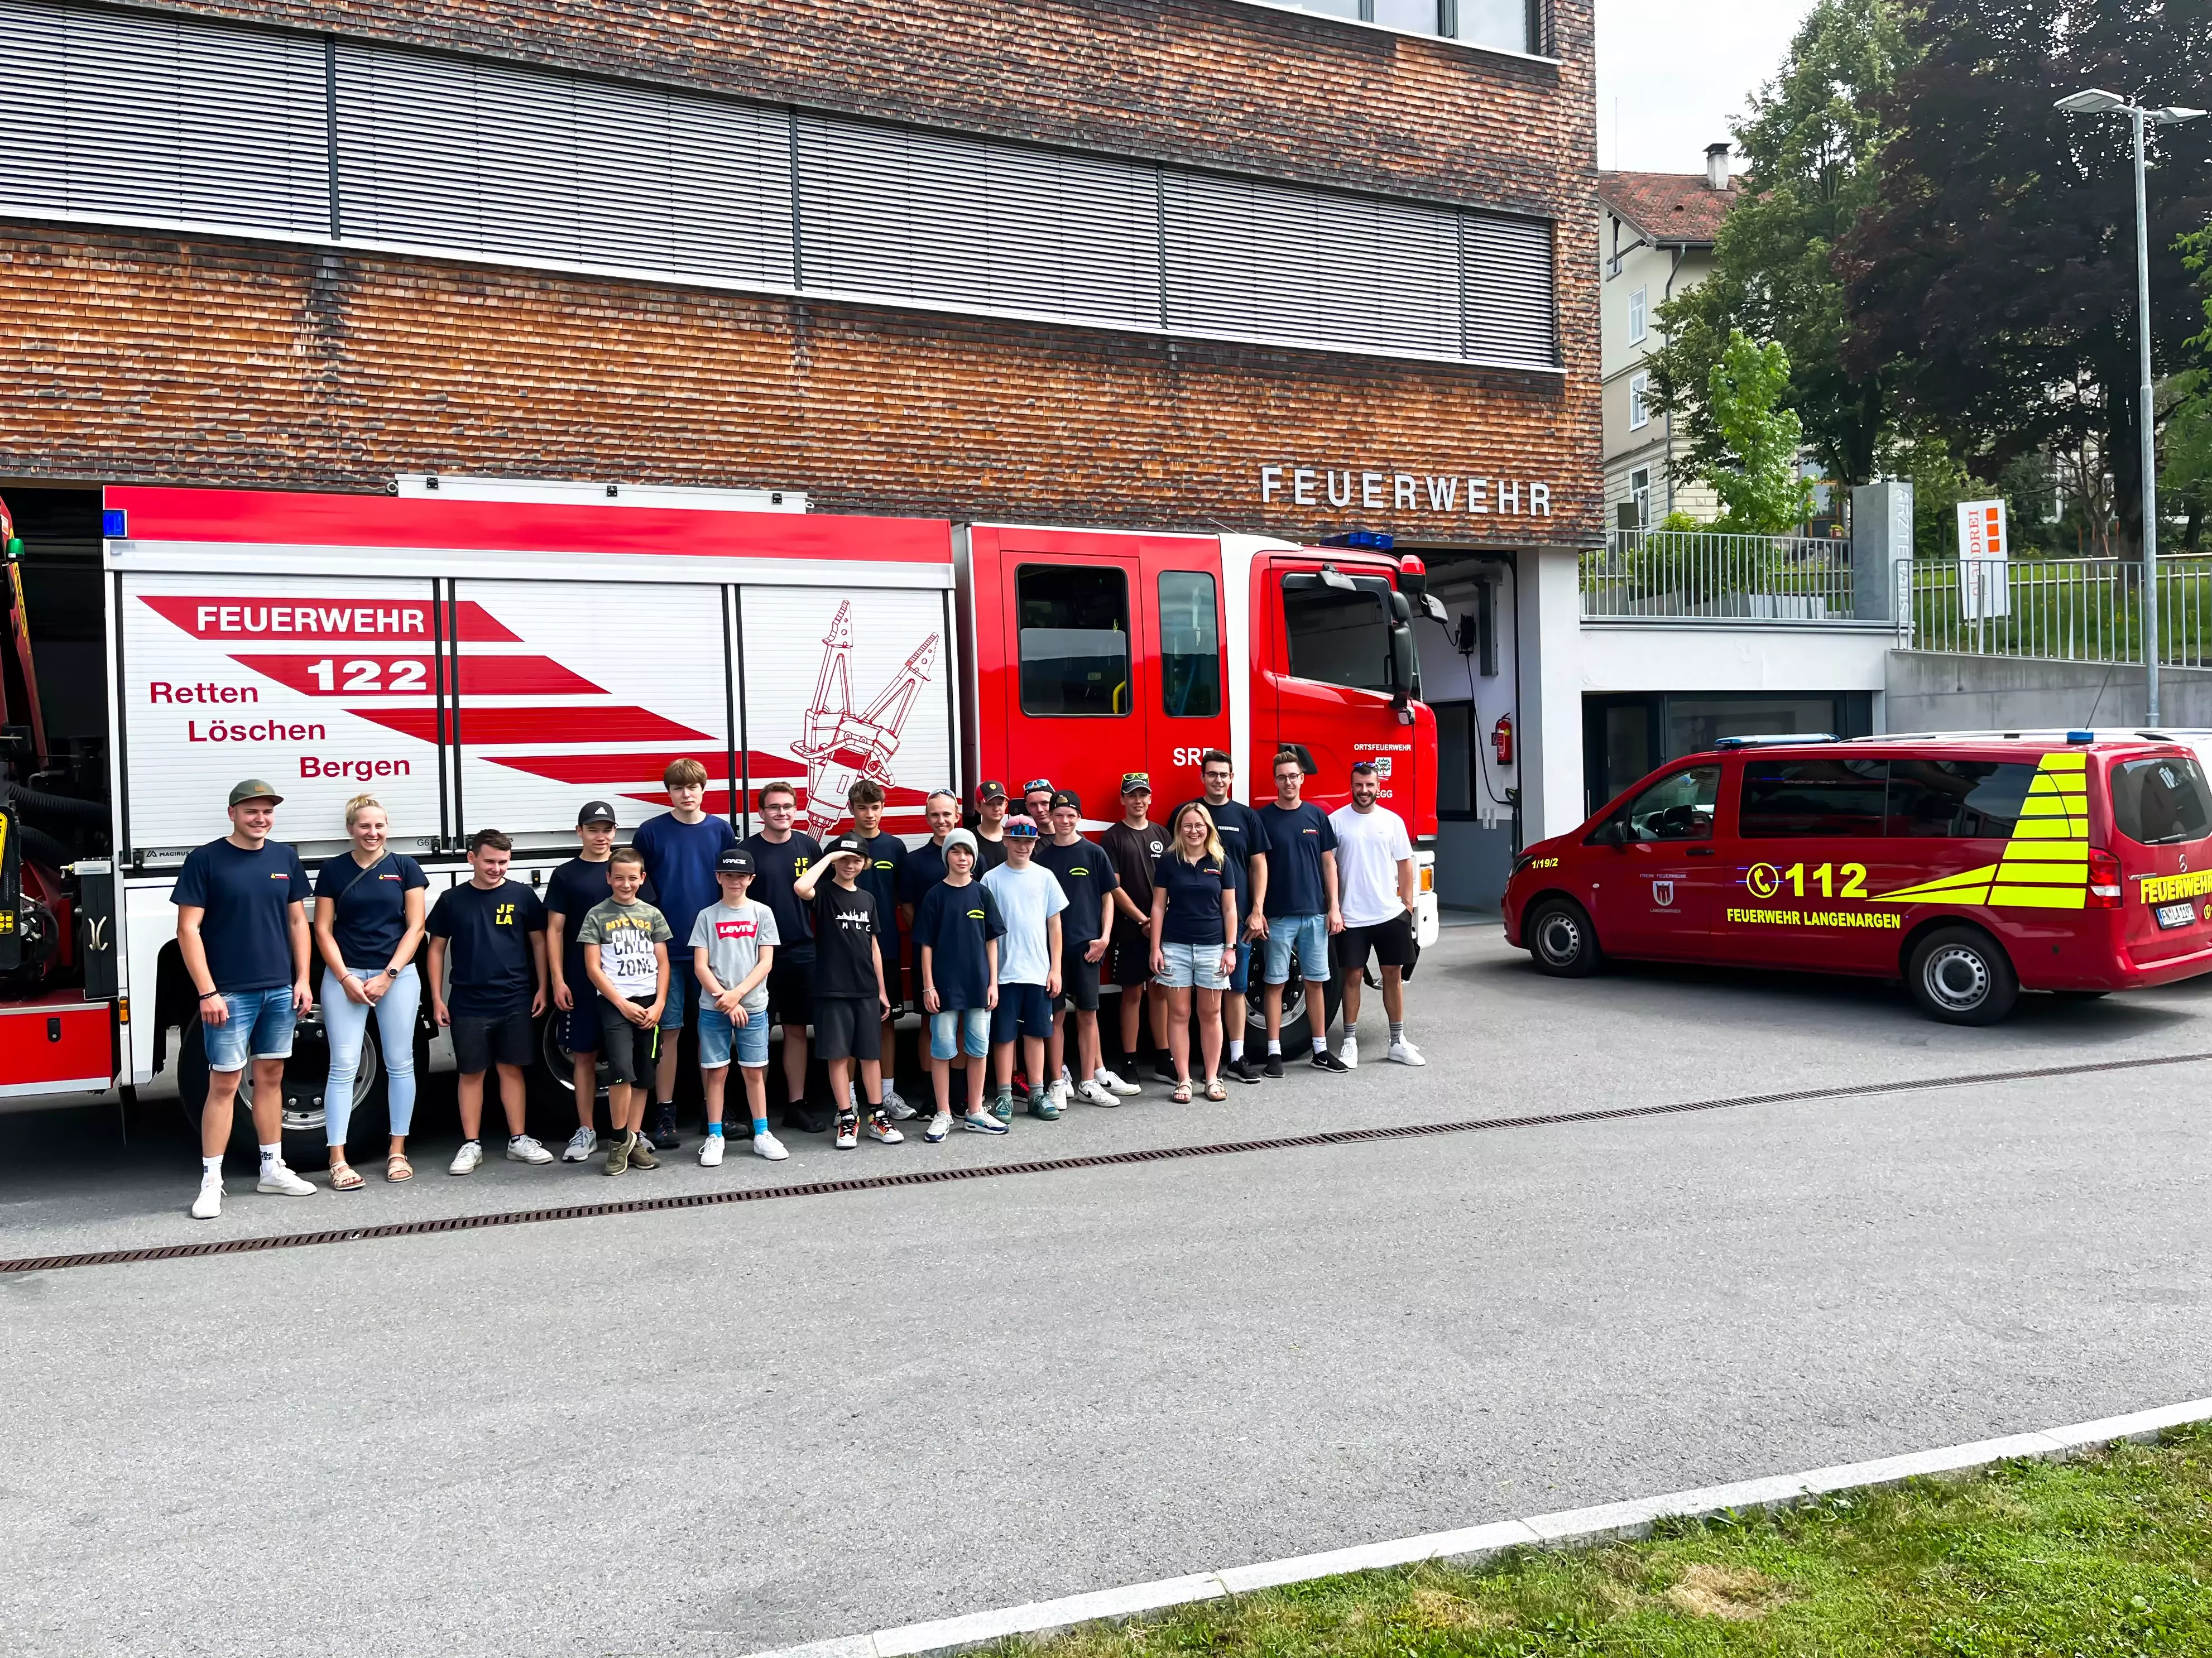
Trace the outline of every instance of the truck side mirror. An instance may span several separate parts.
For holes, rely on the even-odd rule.
[[[1411,627],[1403,622],[1394,621],[1389,630],[1389,684],[1395,705],[1401,708],[1407,706],[1417,683],[1418,665],[1413,635]]]

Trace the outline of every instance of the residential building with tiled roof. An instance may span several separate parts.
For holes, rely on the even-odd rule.
[[[1601,378],[1602,388],[1606,520],[1609,528],[1628,522],[1621,509],[1632,508],[1635,527],[1648,527],[1677,509],[1706,519],[1718,515],[1718,501],[1705,484],[1672,482],[1668,468],[1680,440],[1668,417],[1650,409],[1647,358],[1662,343],[1656,313],[1662,304],[1706,279],[1712,269],[1716,238],[1727,213],[1743,197],[1730,173],[1728,144],[1709,146],[1705,172],[1695,174],[1609,172],[1599,173],[1597,193],[1601,267]]]

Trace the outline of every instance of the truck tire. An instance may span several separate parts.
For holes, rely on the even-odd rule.
[[[327,1164],[327,1141],[320,1096],[327,1078],[328,1054],[323,1040],[303,1031],[295,1039],[284,1080],[285,1115],[281,1138],[286,1163],[295,1169],[314,1169]],[[389,1131],[385,1108],[384,1070],[373,1023],[355,1083],[355,1106],[348,1133],[349,1143],[381,1145]],[[178,1097],[190,1131],[197,1139],[209,1081],[204,1027],[195,1015],[181,1029],[177,1061]],[[255,1157],[257,1143],[250,1107],[250,1066],[234,1108],[228,1151]],[[427,1066],[418,1042],[418,1078]]]
[[[1907,987],[1922,1011],[1933,1018],[1954,1024],[1980,1026],[1996,1023],[2009,1015],[2019,996],[2018,980],[2008,957],[1996,940],[1979,928],[1962,925],[1938,927],[1923,937],[1911,950],[1906,976]]]
[[[1304,980],[1295,976],[1284,986],[1284,1003],[1279,1039],[1285,1057],[1297,1060],[1310,1053],[1311,1038],[1315,1034]],[[1248,1055],[1264,1060],[1267,1052],[1265,987],[1255,975],[1248,992],[1246,1028],[1243,1035]],[[1325,1033],[1335,1019],[1341,999],[1340,983],[1333,975],[1327,981],[1321,1035]]]
[[[1603,960],[1591,919],[1581,905],[1571,898],[1553,895],[1537,901],[1523,922],[1523,932],[1532,962],[1539,971],[1553,977],[1578,978],[1592,974]]]

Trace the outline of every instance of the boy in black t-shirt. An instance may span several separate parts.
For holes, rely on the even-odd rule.
[[[782,1058],[787,1091],[784,1120],[786,1127],[818,1134],[831,1127],[831,1113],[807,1103],[808,1027],[814,1018],[812,978],[816,953],[808,905],[795,896],[795,883],[821,854],[814,837],[795,828],[797,793],[790,783],[775,780],[759,789],[757,803],[764,827],[742,843],[754,859],[756,875],[749,896],[769,908],[775,917],[780,938],[769,983],[770,1023],[782,1028]]]
[[[902,942],[899,908],[908,851],[902,838],[880,829],[885,805],[883,789],[872,780],[861,779],[851,786],[847,801],[854,820],[854,835],[862,845],[866,860],[856,883],[875,899],[888,1009],[883,1022],[881,1041],[884,1080],[883,1103],[886,1114],[896,1122],[915,1116],[915,1109],[901,1097],[896,1086],[896,1019],[902,1005]]]
[[[577,932],[590,911],[612,896],[608,872],[617,823],[611,804],[593,799],[580,809],[575,829],[580,853],[556,868],[547,882],[544,900],[547,914],[546,950],[553,1005],[563,1019],[565,1044],[572,1056],[578,1127],[560,1156],[562,1161],[581,1163],[599,1149],[594,1121],[600,1029],[598,993],[589,981]]]
[[[845,1150],[856,1146],[860,1126],[850,1095],[852,1063],[857,1060],[868,1106],[867,1136],[885,1144],[902,1143],[904,1137],[882,1110],[881,1022],[888,1009],[874,897],[856,883],[867,853],[857,835],[837,836],[793,883],[794,896],[809,907],[816,947],[812,989],[816,1043],[829,1071],[831,1092],[837,1107],[836,1145]]]
[[[1048,811],[1051,838],[1038,846],[1034,860],[1055,875],[1069,902],[1063,917],[1063,973],[1046,1066],[1059,1102],[1063,1110],[1073,1096],[1097,1106],[1118,1106],[1117,1094],[1139,1091],[1103,1067],[1098,1030],[1101,966],[1107,951],[1114,914],[1113,894],[1120,881],[1103,847],[1080,835],[1080,802],[1074,792],[1063,790],[1052,794]],[[1076,1056],[1072,1082],[1066,1068],[1066,1030],[1072,1017],[1076,1029]]]
[[[997,1002],[998,940],[1006,930],[994,898],[972,874],[976,859],[976,840],[968,830],[950,830],[943,844],[946,878],[923,895],[915,914],[913,932],[921,1006],[928,1024],[928,1053],[937,1110],[924,1137],[932,1143],[942,1142],[951,1127],[950,1066],[963,1053],[967,1059],[967,1108],[961,1126],[969,1132],[1003,1135],[1010,1130],[983,1105],[985,1062],[990,1049],[990,1015]]]
[[[545,911],[532,888],[506,878],[513,845],[508,836],[495,829],[480,829],[469,841],[472,880],[441,894],[428,917],[427,981],[436,1024],[450,1029],[456,1064],[459,1108],[465,1140],[447,1171],[455,1175],[471,1175],[484,1158],[479,1138],[485,1072],[495,1066],[509,1133],[506,1153],[512,1161],[550,1164],[554,1155],[526,1133],[524,1071],[536,1048],[532,1021],[546,1005]],[[450,957],[450,997],[445,976]]]

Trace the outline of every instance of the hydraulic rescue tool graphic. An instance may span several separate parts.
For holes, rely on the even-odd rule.
[[[824,654],[801,738],[793,744],[792,753],[807,764],[807,830],[819,837],[847,816],[849,790],[863,775],[888,788],[896,781],[889,767],[919,690],[930,677],[940,635],[933,632],[908,658],[900,670],[864,713],[853,713],[849,661],[853,647],[850,601],[842,602],[823,642]]]

